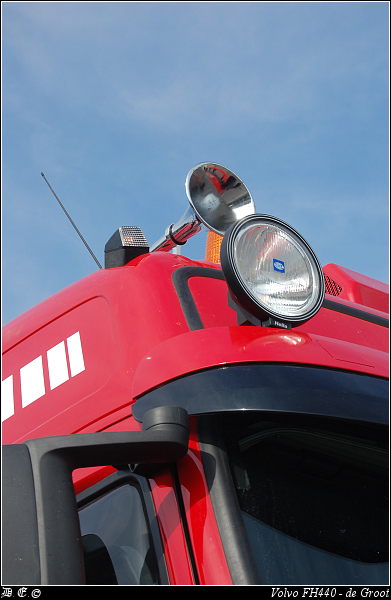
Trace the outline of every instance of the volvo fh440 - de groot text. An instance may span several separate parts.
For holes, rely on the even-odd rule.
[[[191,170],[185,183],[190,208],[150,249],[139,227],[120,227],[105,245],[105,267],[49,298],[3,327],[2,421],[3,425],[3,583],[7,585],[74,584],[143,584],[210,585],[245,584],[387,585],[388,581],[388,285],[333,264],[322,267],[307,241],[282,219],[258,213],[246,185],[231,171],[215,163],[204,163]],[[187,239],[205,227],[209,229],[206,260],[192,261],[176,251]]]

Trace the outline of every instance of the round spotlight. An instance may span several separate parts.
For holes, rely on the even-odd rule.
[[[267,215],[251,215],[231,226],[224,235],[221,247],[221,266],[233,299],[240,306],[257,319],[271,318],[295,325],[302,323],[313,317],[321,307],[324,298],[325,288],[323,272],[320,264],[312,249],[299,233],[283,221]]]

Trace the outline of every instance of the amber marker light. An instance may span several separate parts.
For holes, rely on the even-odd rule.
[[[220,264],[220,249],[223,237],[223,236],[212,231],[208,231],[207,236],[205,255],[205,260],[218,264]]]

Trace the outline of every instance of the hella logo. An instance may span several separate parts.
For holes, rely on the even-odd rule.
[[[284,262],[279,260],[273,259],[273,266],[275,271],[277,271],[281,273],[285,273],[285,266]]]

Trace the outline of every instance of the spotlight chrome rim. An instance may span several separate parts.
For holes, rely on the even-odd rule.
[[[321,307],[324,299],[325,287],[323,272],[319,261],[309,244],[294,228],[277,218],[267,215],[250,215],[230,227],[224,236],[221,246],[221,266],[233,300],[252,315],[260,320],[271,317],[293,325],[298,325],[314,317]]]

